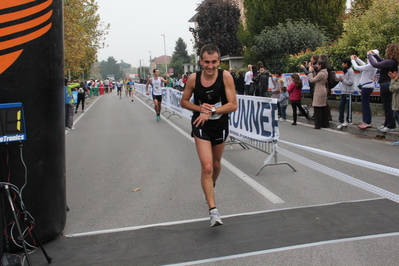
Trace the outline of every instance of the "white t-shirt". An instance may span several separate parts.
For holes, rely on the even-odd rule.
[[[249,72],[246,72],[244,80],[245,81],[245,85],[249,85],[254,82],[252,81],[253,73],[251,71],[247,71]]]

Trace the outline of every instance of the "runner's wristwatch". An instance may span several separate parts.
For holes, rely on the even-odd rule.
[[[214,107],[212,107],[211,111],[212,115],[215,115],[216,111],[216,108]]]

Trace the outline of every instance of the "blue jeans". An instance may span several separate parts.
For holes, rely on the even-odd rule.
[[[280,105],[281,113],[281,118],[285,120],[286,118],[286,110],[288,105]]]
[[[341,94],[341,97],[339,107],[339,121],[341,124],[344,123],[344,118],[345,106],[346,108],[347,114],[346,118],[346,122],[351,123],[352,123],[352,111],[351,94]]]
[[[361,90],[361,98],[362,116],[363,117],[362,119],[364,123],[371,124],[372,120],[372,117],[370,103],[370,96],[374,89],[375,88],[364,88],[364,86]]]

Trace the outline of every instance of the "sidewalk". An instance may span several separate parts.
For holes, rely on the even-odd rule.
[[[352,112],[352,117],[353,125],[349,125],[348,127],[343,127],[340,131],[345,131],[367,137],[375,138],[383,141],[387,141],[391,142],[399,140],[399,127],[397,127],[397,131],[392,132],[384,133],[378,130],[377,127],[382,126],[386,118],[382,115],[374,115],[373,113],[372,119],[372,123],[373,127],[365,130],[360,129],[356,126],[362,123],[362,114],[359,112]],[[339,114],[338,110],[334,108],[331,108],[332,121],[330,121],[330,128],[338,131],[337,127],[339,124],[338,118]],[[303,116],[298,116],[298,122],[310,124],[314,124],[314,120],[308,120]],[[292,107],[289,105],[287,108],[287,119],[292,120]],[[309,112],[311,117],[313,114],[313,108],[309,106]]]

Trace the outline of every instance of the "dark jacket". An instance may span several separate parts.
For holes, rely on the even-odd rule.
[[[264,96],[265,97],[268,90],[269,84],[269,75],[270,75],[268,71],[265,71],[259,75],[259,80],[260,96]]]

